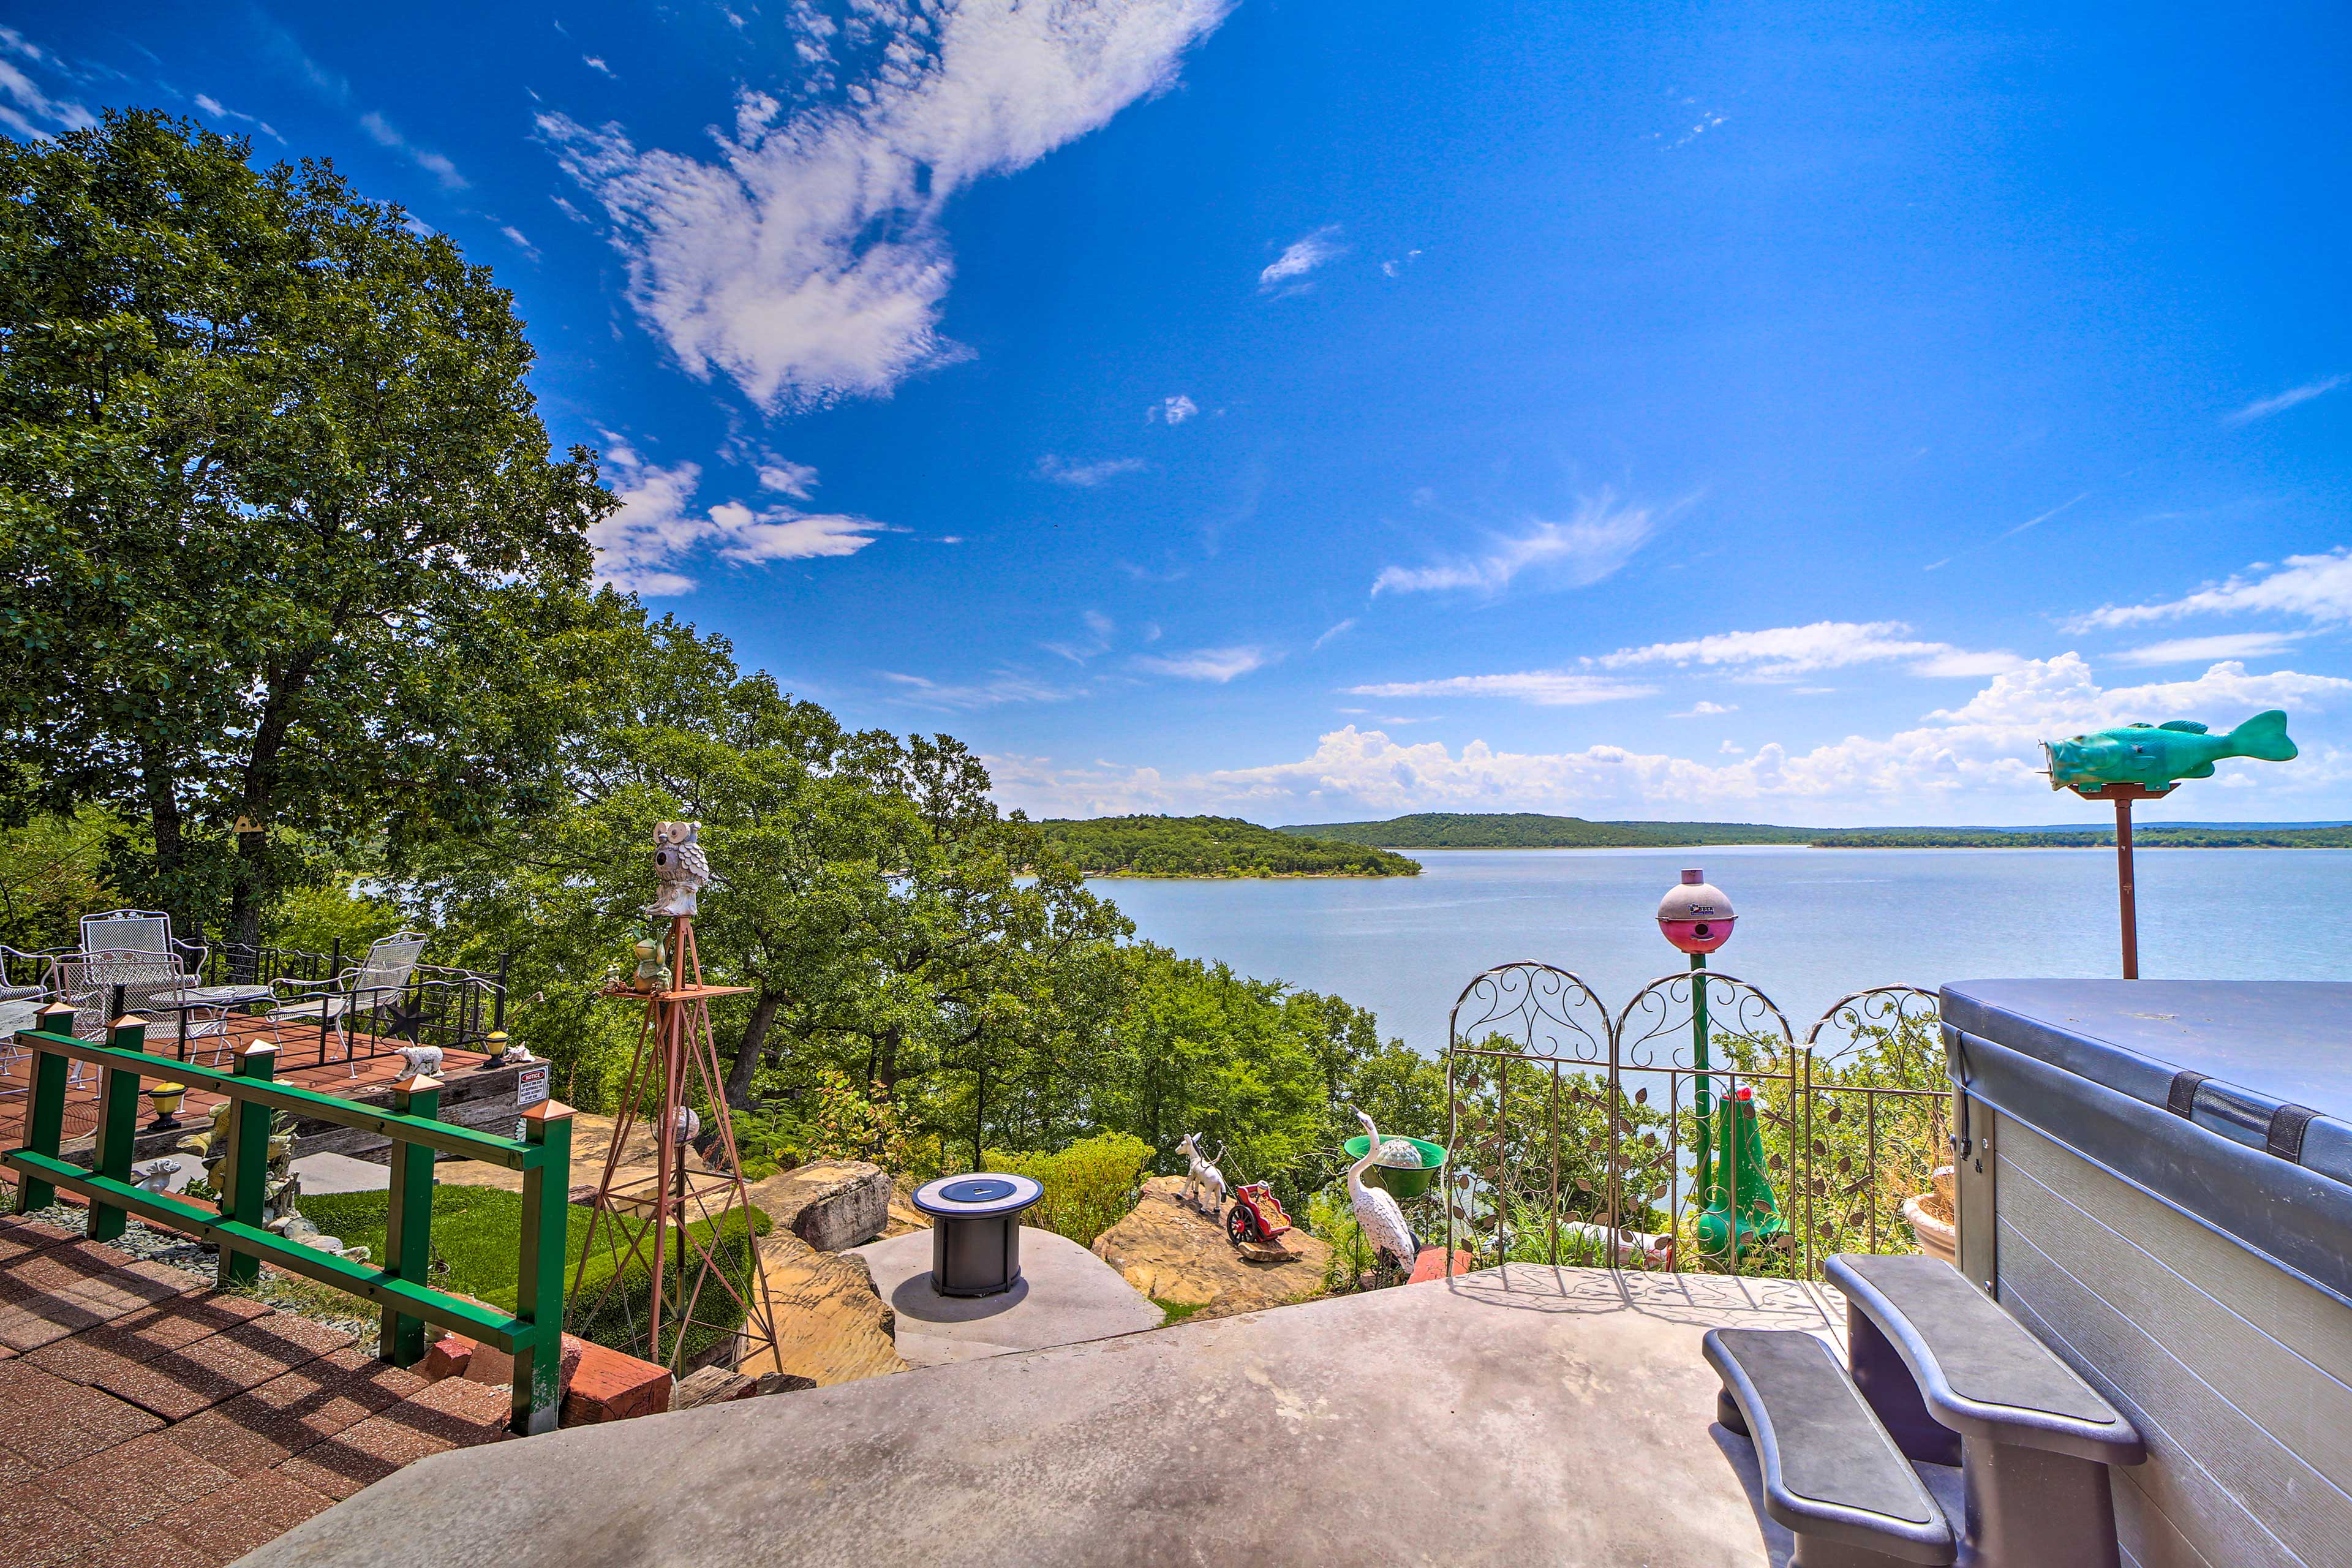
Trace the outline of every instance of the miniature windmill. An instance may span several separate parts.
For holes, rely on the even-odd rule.
[[[662,896],[644,912],[670,919],[668,943],[674,981],[643,989],[624,981],[606,987],[605,995],[643,999],[646,1015],[590,1217],[585,1247],[572,1284],[572,1300],[591,1316],[604,1316],[617,1305],[632,1348],[677,1372],[707,1361],[734,1335],[730,1364],[776,1348],[775,1317],[749,1219],[751,1208],[732,1135],[709,1014],[710,998],[744,994],[748,988],[703,984],[693,930],[698,890],[710,880],[696,823],[662,822],[656,829],[656,868]],[[612,1266],[599,1294],[586,1300],[581,1293],[592,1258]],[[732,1235],[726,1221],[733,1210],[745,1215]],[[705,1135],[698,1101],[709,1111],[710,1131]]]

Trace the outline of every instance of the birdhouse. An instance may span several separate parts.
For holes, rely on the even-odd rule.
[[[1729,900],[1720,890],[1705,881],[1701,868],[1684,869],[1680,885],[1670,889],[1660,903],[1656,917],[1663,935],[1675,947],[1686,953],[1704,953],[1715,951],[1729,939],[1736,916]]]
[[[266,832],[265,827],[249,817],[240,815],[236,818],[233,832],[237,835],[257,834]]]

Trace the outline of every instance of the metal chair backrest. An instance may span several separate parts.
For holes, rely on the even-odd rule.
[[[131,1013],[142,1013],[159,994],[174,993],[190,982],[174,955],[141,950],[74,952],[52,960],[46,984],[57,994],[77,1008],[76,1034],[84,1038],[102,1037],[114,1005],[114,988],[121,987],[121,1009]]]
[[[82,951],[88,954],[153,953],[176,962],[178,953],[173,943],[170,917],[166,912],[121,910],[83,917],[79,923]]]
[[[381,1002],[407,987],[428,939],[415,932],[403,931],[377,940],[352,973],[351,992],[355,1001]]]

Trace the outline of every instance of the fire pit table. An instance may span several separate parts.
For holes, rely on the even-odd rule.
[[[937,1179],[921,1186],[912,1197],[914,1207],[933,1218],[932,1287],[944,1297],[980,1297],[1009,1291],[1021,1279],[1020,1240],[1022,1213],[1042,1197],[1042,1184],[1027,1176],[994,1173],[971,1173]]]

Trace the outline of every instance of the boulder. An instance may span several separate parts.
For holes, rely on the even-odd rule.
[[[863,1161],[821,1160],[771,1177],[749,1187],[750,1200],[777,1226],[821,1251],[836,1252],[880,1237],[889,1218],[894,1189],[890,1177],[878,1166]]]
[[[1253,1247],[1245,1257],[1226,1236],[1221,1215],[1213,1217],[1176,1196],[1183,1183],[1179,1176],[1160,1176],[1146,1181],[1135,1209],[1097,1239],[1092,1249],[1141,1293],[1161,1302],[1200,1306],[1195,1318],[1221,1317],[1302,1300],[1322,1293],[1328,1246],[1297,1227],[1278,1238],[1275,1249]]]
[[[761,1240],[760,1258],[777,1320],[779,1343],[774,1351],[761,1350],[740,1363],[736,1370],[755,1380],[780,1373],[793,1386],[830,1385],[908,1370],[895,1345],[895,1313],[877,1293],[866,1261],[857,1255],[820,1251],[780,1228]]]

